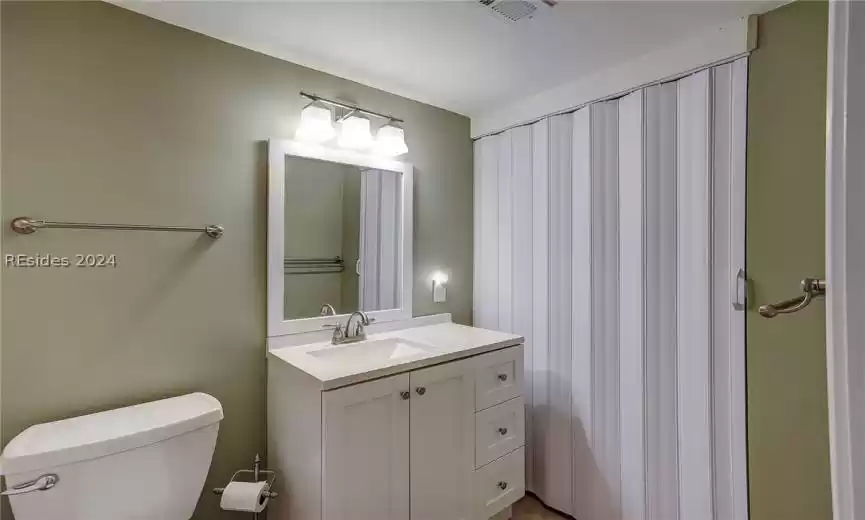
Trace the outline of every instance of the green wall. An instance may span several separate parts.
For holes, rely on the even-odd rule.
[[[824,303],[820,301],[796,315],[766,319],[757,315],[756,306],[799,295],[798,281],[806,276],[824,276],[824,176],[826,68],[828,11],[827,3],[800,1],[759,16],[758,49],[751,55],[748,92],[747,269],[753,287],[751,307],[747,315],[748,428],[751,520],[831,520],[831,503],[825,351]]]
[[[457,322],[470,323],[472,296],[472,148],[468,118],[247,50],[102,2],[3,2],[2,6],[3,253],[73,256],[77,253],[117,254],[117,269],[3,269],[2,437],[7,441],[31,424],[198,390],[212,394],[222,402],[225,413],[206,489],[225,484],[237,468],[248,466],[254,454],[265,450],[266,141],[270,137],[291,138],[305,100],[297,94],[302,89],[403,117],[410,151],[407,160],[415,164],[414,313],[452,312]],[[61,220],[185,225],[222,224],[227,230],[219,241],[181,233],[46,231],[30,236],[14,235],[5,223],[18,214]],[[218,497],[207,491],[200,502],[195,519],[248,519],[250,515],[219,512]],[[449,269],[448,303],[433,304],[427,277],[433,269]]]

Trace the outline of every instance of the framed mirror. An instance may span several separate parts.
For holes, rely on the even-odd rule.
[[[413,169],[411,164],[347,150],[330,149],[287,140],[270,140],[268,144],[268,251],[267,308],[269,337],[320,330],[344,321],[353,311],[362,310],[378,323],[411,318],[412,286],[412,237]]]

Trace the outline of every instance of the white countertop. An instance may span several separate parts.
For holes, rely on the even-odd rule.
[[[322,390],[327,390],[475,355],[522,343],[524,338],[518,335],[471,327],[448,322],[368,334],[366,341],[351,344],[333,345],[328,341],[271,349],[269,353],[269,361],[281,360],[308,374],[320,382]],[[411,346],[423,347],[422,351],[394,359],[366,359],[362,356],[352,356],[340,359],[320,355],[331,349],[351,348],[380,340],[402,341]]]

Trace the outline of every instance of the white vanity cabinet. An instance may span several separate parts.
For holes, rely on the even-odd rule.
[[[276,484],[281,496],[270,503],[270,520],[486,520],[503,511],[524,494],[524,416],[522,395],[523,346],[517,345],[330,390],[322,390],[318,381],[287,363],[270,361],[268,371],[269,399],[269,464],[278,471],[282,485]]]
[[[409,387],[409,374],[401,374],[323,393],[323,491],[327,498],[323,502],[323,519],[362,519],[401,520],[409,518],[409,453],[410,441],[409,402],[406,395]]]
[[[411,520],[472,519],[471,491],[474,466],[474,379],[473,366],[470,358],[414,371],[409,374],[411,387],[410,412]]]

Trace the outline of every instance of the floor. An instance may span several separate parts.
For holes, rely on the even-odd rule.
[[[511,520],[566,520],[566,518],[551,511],[545,508],[533,497],[528,495],[514,505]]]

